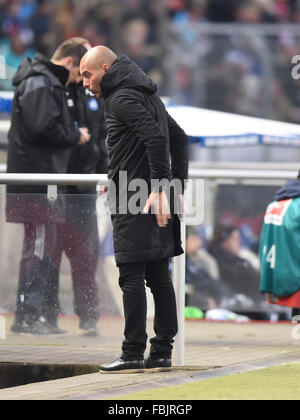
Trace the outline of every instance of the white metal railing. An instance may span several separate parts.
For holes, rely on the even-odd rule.
[[[226,169],[204,168],[198,169],[194,168],[190,170],[189,175],[192,178],[215,179],[223,179],[246,180],[283,180],[297,177],[297,172],[294,170],[265,170],[261,169],[257,170],[253,169]]]
[[[107,185],[108,182],[107,175],[96,174],[49,174],[37,173],[33,174],[23,173],[0,173],[0,184],[9,185],[66,185],[75,185],[88,186],[100,184],[103,185]],[[6,165],[3,165],[2,169],[6,169]]]
[[[0,167],[0,184],[13,185],[95,185],[100,182],[106,184],[108,181],[106,175],[92,174],[93,175],[85,174],[40,174],[5,173],[7,165],[3,164]],[[289,170],[287,169],[278,170],[272,169],[246,169],[236,168],[220,169],[221,164],[216,168],[198,168],[194,167],[190,168],[189,175],[190,178],[195,178],[219,180],[233,179],[238,181],[241,180],[263,180],[267,181],[276,180],[280,181],[297,177],[299,170],[293,165],[294,169]],[[247,163],[242,165],[246,167]],[[277,166],[281,165],[279,162]]]
[[[262,162],[264,161],[250,162],[228,161],[220,160],[222,161],[190,161],[189,166],[190,170],[197,169],[219,169],[242,170],[272,170],[279,171],[277,170],[299,171],[300,167],[300,163],[296,161],[292,162],[291,161],[281,162]]]
[[[7,133],[9,131],[10,125],[11,124],[10,120],[0,120],[0,133]]]

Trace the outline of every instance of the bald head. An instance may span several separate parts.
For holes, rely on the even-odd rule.
[[[80,72],[83,77],[83,82],[84,86],[90,90],[94,94],[98,96],[102,96],[101,95],[100,83],[103,77],[106,72],[117,59],[116,55],[113,51],[108,48],[104,46],[96,46],[88,51],[83,57],[80,64]]]
[[[97,46],[93,48],[92,48],[86,53],[82,59],[82,63],[86,63],[91,65],[94,66],[100,67],[105,64],[109,65],[110,66],[117,60],[117,56],[116,55],[113,51],[108,48],[104,46]]]

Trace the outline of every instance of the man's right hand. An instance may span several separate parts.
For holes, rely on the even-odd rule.
[[[80,139],[78,143],[78,146],[81,146],[85,144],[89,141],[90,141],[91,135],[89,133],[88,128],[84,127],[80,127],[79,130],[81,134],[81,135]]]
[[[143,211],[144,213],[149,214],[152,206],[155,214],[158,226],[163,228],[167,226],[169,221],[172,218],[171,214],[168,198],[165,191],[160,192],[152,192],[149,197]]]

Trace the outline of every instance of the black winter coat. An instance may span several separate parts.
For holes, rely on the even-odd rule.
[[[103,98],[98,98],[92,95],[88,89],[84,88],[82,84],[77,84],[73,83],[67,89],[68,106],[70,113],[75,124],[79,127],[87,127],[91,136],[91,140],[84,145],[73,149],[71,155],[67,170],[68,174],[93,174],[97,173],[102,174],[107,174],[107,167],[106,130],[104,116],[104,102]],[[77,194],[92,194],[96,192],[95,187],[69,186],[68,193]]]
[[[8,136],[9,143],[8,148],[7,173],[66,173],[72,149],[76,146],[80,138],[80,132],[75,127],[67,106],[65,86],[69,73],[64,67],[55,65],[38,53],[32,61],[27,58],[22,63],[13,79],[13,83],[16,88],[13,103],[11,126]],[[7,207],[7,220],[14,222],[26,222],[32,219],[32,211],[40,205],[29,196],[27,201],[24,194],[46,194],[46,187],[32,186],[8,186]]]
[[[151,180],[157,180],[177,178],[183,184],[188,175],[188,138],[184,132],[168,114],[164,105],[156,93],[156,85],[127,56],[122,56],[111,67],[104,76],[101,83],[101,88],[105,102],[105,117],[108,134],[107,146],[109,160],[108,177],[116,185],[116,197],[120,194],[119,175],[120,171],[126,171],[128,183],[135,179],[143,179],[148,185],[151,194],[150,186]],[[182,254],[180,234],[180,222],[178,216],[174,214],[166,228],[159,228],[154,214],[120,214],[119,202],[113,201],[113,190],[109,186],[109,204],[113,213],[112,217],[114,232],[114,243],[116,262],[123,263],[149,261],[176,256]],[[136,192],[127,192],[128,202]]]
[[[82,84],[72,84],[68,89],[68,93],[70,97],[69,101],[74,102],[74,110],[71,114],[74,120],[79,127],[87,127],[91,135],[90,141],[83,146],[73,149],[68,168],[68,173],[82,173],[86,174],[99,173],[107,173],[107,154],[105,141],[107,136],[104,117],[104,103],[103,98],[98,98],[92,95],[89,90],[83,87]]]

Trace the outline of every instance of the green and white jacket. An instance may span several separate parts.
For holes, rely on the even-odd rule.
[[[273,294],[277,296],[289,296],[300,290],[300,197],[271,202],[268,207],[264,219],[260,243],[260,249],[259,253],[261,265],[261,273],[260,290],[261,292]]]

